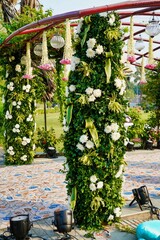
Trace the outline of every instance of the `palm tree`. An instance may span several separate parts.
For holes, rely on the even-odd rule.
[[[7,22],[11,23],[11,19],[15,17],[18,13],[17,8],[16,10],[16,6],[18,2],[18,0],[0,0],[0,3],[2,10],[4,18],[4,21]],[[29,6],[31,8],[38,8],[41,4],[40,5],[39,0],[21,0],[20,3],[20,13],[24,12],[23,11],[24,6]]]

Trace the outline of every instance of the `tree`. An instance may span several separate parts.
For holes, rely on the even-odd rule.
[[[155,70],[148,70],[147,75],[147,83],[143,86],[142,91],[143,95],[143,99],[144,107],[151,110],[155,113],[156,119],[156,123],[155,127],[157,127],[157,133],[159,133],[160,125],[160,64],[159,62]],[[159,139],[159,134],[157,134],[157,142]]]
[[[15,5],[17,4],[17,0],[0,0],[1,7],[3,12],[4,21],[7,22],[11,23],[11,20],[17,16],[19,14],[24,12],[24,7],[29,6],[27,7],[33,8],[37,8],[41,6],[41,5],[38,0],[21,0],[20,3],[20,12],[17,11]]]

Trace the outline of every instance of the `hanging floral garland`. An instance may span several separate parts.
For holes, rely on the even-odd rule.
[[[77,34],[75,40],[75,52],[72,58],[71,69],[68,82],[68,86],[66,89],[66,116],[63,121],[63,127],[65,134],[65,141],[64,146],[65,150],[66,162],[69,168],[66,179],[67,181],[68,194],[71,198],[71,204],[77,224],[86,229],[96,229],[101,228],[104,222],[110,223],[118,221],[121,214],[121,208],[124,202],[122,195],[123,174],[125,163],[124,158],[126,139],[126,131],[124,126],[125,118],[125,112],[127,108],[127,103],[124,96],[126,86],[124,77],[124,66],[121,62],[123,44],[119,16],[115,13],[104,14],[88,16],[81,20],[77,29]]]
[[[64,48],[63,59],[59,62],[62,64],[64,64],[64,75],[62,80],[65,81],[69,80],[68,79],[68,76],[70,68],[71,61],[72,55],[72,46],[71,35],[70,22],[68,18],[66,21],[66,27],[65,40],[65,44]]]
[[[15,57],[13,56],[9,57],[9,63],[11,63],[7,65],[6,85],[6,89],[4,93],[5,103],[4,101],[5,127],[5,163],[17,165],[18,164],[27,164],[33,162],[34,152],[34,139],[35,123],[34,119],[35,101],[35,91],[36,81],[32,81],[33,76],[32,75],[31,61],[30,52],[30,43],[27,43],[26,48],[26,62],[25,60],[26,67],[20,64],[21,58],[22,56],[20,52],[15,52]]]
[[[135,62],[136,60],[136,58],[134,54],[134,36],[133,32],[134,34],[133,28],[134,24],[133,23],[133,16],[131,16],[130,19],[130,38],[129,38],[127,47],[128,47],[127,51],[128,57],[127,55],[127,60],[131,63]]]
[[[140,84],[145,84],[146,83],[145,72],[145,67],[144,60],[144,56],[142,56],[141,67],[141,77]]]
[[[154,68],[155,70],[156,65],[154,60],[153,45],[153,37],[149,37],[149,48],[148,55],[149,53],[148,58],[148,63],[145,67],[145,68],[153,70]]]

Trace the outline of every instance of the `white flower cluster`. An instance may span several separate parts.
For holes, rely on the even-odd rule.
[[[6,119],[12,119],[12,116],[8,110],[7,109],[5,116]]]
[[[118,131],[119,127],[117,123],[112,123],[111,125],[107,125],[106,123],[104,131],[108,134],[109,133],[111,133],[111,137],[113,141],[117,141],[120,137],[121,136],[119,132]]]
[[[12,146],[9,146],[9,148],[7,150],[8,153],[13,156],[15,154],[14,150]]]
[[[18,124],[16,124],[14,128],[12,130],[15,134],[16,132],[19,133],[20,131],[20,125]]]
[[[69,126],[66,125],[66,118],[63,118],[63,130],[64,132],[68,132],[69,130]]]
[[[111,221],[115,218],[113,217],[120,217],[122,213],[121,210],[121,209],[122,208],[119,207],[115,208],[113,212],[114,214],[115,215],[111,214],[109,215],[108,220],[108,221],[112,220]]]
[[[33,121],[33,117],[30,113],[26,120],[28,122],[29,122]]]
[[[115,22],[115,15],[113,14],[108,14],[107,12],[104,12],[99,14],[101,17],[105,17],[105,18],[109,16],[109,21],[108,22],[110,26],[113,26]]]
[[[88,100],[89,102],[93,102],[97,99],[95,98],[101,97],[102,93],[103,92],[99,89],[94,89],[90,87],[88,87],[85,91],[88,96]]]
[[[30,143],[31,140],[29,139],[31,138],[23,137],[22,141],[22,145],[25,146],[29,143]]]
[[[22,89],[27,92],[29,92],[31,88],[31,85],[29,84],[25,85],[24,84]]]
[[[97,175],[92,175],[90,178],[90,182],[91,182],[89,186],[90,190],[93,191],[97,191],[95,190],[99,189],[103,188],[103,181],[98,181],[97,177],[95,176]]]
[[[114,85],[115,85],[118,90],[120,90],[119,94],[122,95],[124,94],[126,89],[126,85],[125,80],[123,80],[116,78],[115,81]]]
[[[14,107],[15,105],[17,109],[19,109],[21,105],[21,101],[15,102],[17,101],[13,101],[12,104]]]
[[[20,159],[23,161],[27,161],[27,155],[23,155]]]
[[[87,44],[88,48],[86,52],[86,56],[89,58],[91,58],[95,57],[96,53],[97,54],[99,55],[103,53],[103,46],[101,45],[97,45],[95,50],[92,49],[95,47],[96,43],[96,39],[94,38],[90,38],[87,42]]]
[[[70,67],[71,71],[75,71],[76,64],[77,66],[80,62],[80,58],[73,56],[71,62],[71,69]]]
[[[81,31],[81,30],[83,23],[83,18],[81,18],[77,27],[76,32],[78,35]]]
[[[94,147],[94,143],[90,140],[88,140],[88,136],[85,134],[81,135],[81,136],[79,140],[81,142],[76,145],[76,146],[79,150],[84,151],[85,147],[89,149],[95,148]]]
[[[70,92],[74,92],[76,90],[76,86],[75,85],[71,85],[68,87],[66,87],[66,91],[65,94],[67,98]]]
[[[11,91],[15,90],[14,89],[14,83],[13,82],[9,82],[11,83],[7,84],[7,89],[9,89]]]
[[[18,63],[15,68],[15,71],[20,72],[21,72],[21,67]]]

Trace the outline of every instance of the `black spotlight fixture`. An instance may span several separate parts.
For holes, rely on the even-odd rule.
[[[70,210],[66,209],[66,210],[55,211],[54,214],[54,219],[53,223],[57,228],[56,232],[57,230],[59,233],[63,233],[64,234],[64,238],[61,239],[69,239],[70,237],[71,236],[67,233],[70,232],[72,230],[73,216],[72,210]]]
[[[29,215],[28,214],[26,215],[20,215],[14,216],[10,218],[10,230],[11,234],[15,237],[16,240],[24,240],[27,236],[30,229],[31,228],[32,224],[29,219]]]

